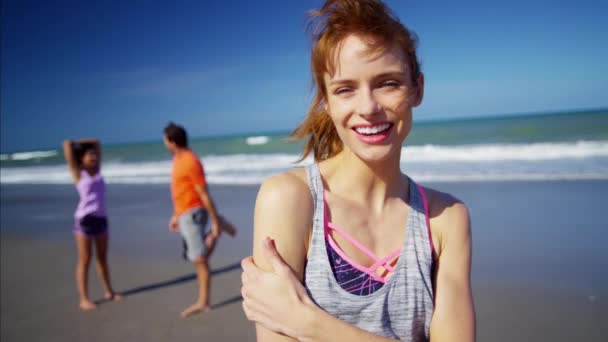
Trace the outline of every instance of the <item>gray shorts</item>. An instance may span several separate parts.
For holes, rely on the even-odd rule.
[[[198,257],[206,255],[206,247],[204,242],[205,238],[209,232],[207,231],[206,226],[208,219],[208,212],[202,208],[193,208],[180,215],[178,219],[179,230],[183,238],[185,250],[184,255],[188,260],[193,261]]]

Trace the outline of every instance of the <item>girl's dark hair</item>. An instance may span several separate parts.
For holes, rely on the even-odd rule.
[[[82,159],[88,150],[95,150],[95,144],[87,143],[73,143],[72,148],[75,159],[78,165],[78,166],[82,166]]]
[[[178,146],[182,148],[188,148],[188,143],[187,132],[183,127],[176,124],[170,121],[164,129],[164,133],[168,140],[175,143]]]

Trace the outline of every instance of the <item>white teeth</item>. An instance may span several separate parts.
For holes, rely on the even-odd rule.
[[[362,134],[368,135],[377,134],[384,131],[388,129],[390,125],[387,123],[379,125],[368,127],[356,127],[355,129],[357,133]]]

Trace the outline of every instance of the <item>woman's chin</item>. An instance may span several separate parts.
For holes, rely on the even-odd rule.
[[[393,160],[400,151],[394,151],[397,149],[393,146],[388,145],[380,146],[376,145],[354,151],[358,158],[364,162],[373,164],[382,163],[391,160]]]

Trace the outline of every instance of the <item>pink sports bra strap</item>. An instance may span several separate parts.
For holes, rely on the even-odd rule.
[[[376,262],[370,267],[364,267],[358,264],[358,268],[363,270],[382,281],[386,280],[375,275],[375,271],[381,266],[390,272],[394,272],[394,267],[390,265],[390,261],[401,254],[402,248],[396,250],[384,258],[380,259],[370,250],[340,228],[328,221],[328,213],[325,198],[325,191],[323,192],[324,208],[324,219],[326,228],[325,233],[326,237],[334,249],[339,249],[333,238],[329,233],[328,228],[333,230],[340,234],[344,238],[361,251]],[[344,253],[339,250],[336,251]]]
[[[381,262],[383,260],[381,260],[367,248],[361,244],[341,229],[330,222],[328,222],[328,227],[334,230],[356,247],[361,251],[377,262]]]
[[[394,267],[390,264],[390,261],[401,254],[401,248],[398,249],[386,257],[380,260],[379,260],[373,265],[368,268],[373,271],[374,271],[381,266],[392,273],[394,271]]]

